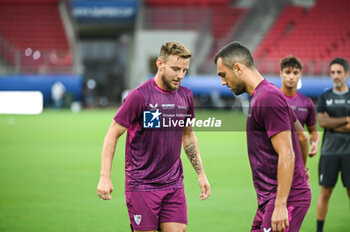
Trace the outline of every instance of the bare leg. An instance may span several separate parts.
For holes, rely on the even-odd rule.
[[[168,222],[170,223],[161,223],[160,226],[161,228],[161,232],[186,232],[187,225],[186,224],[178,223]]]
[[[318,201],[317,208],[317,220],[322,221],[324,221],[328,210],[328,206],[329,200],[331,196],[333,189],[334,188],[329,188],[322,186],[320,194]],[[349,190],[348,193],[349,195]]]

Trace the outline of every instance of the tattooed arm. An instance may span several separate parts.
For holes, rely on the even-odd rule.
[[[185,127],[183,132],[182,141],[183,147],[186,154],[197,174],[198,181],[201,189],[201,193],[200,198],[203,200],[207,199],[210,195],[210,185],[205,174],[201,158],[196,137],[192,129],[192,127]]]

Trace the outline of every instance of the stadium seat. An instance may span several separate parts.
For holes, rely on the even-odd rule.
[[[308,74],[326,74],[327,68],[323,67],[331,59],[338,55],[348,59],[350,58],[350,54],[347,49],[350,39],[350,24],[349,26],[350,16],[347,9],[350,7],[350,2],[346,0],[336,0],[331,4],[326,0],[318,0],[316,5],[309,9],[292,6],[286,6],[274,23],[265,37],[255,51],[254,56],[259,63],[274,63],[275,67],[280,64],[275,60],[290,54],[297,56],[306,64],[304,73]],[[274,74],[278,74],[279,70],[276,67]]]
[[[15,59],[20,59],[21,72],[39,72],[46,65],[46,72],[50,72],[50,67],[53,68],[56,66],[49,61],[49,54],[56,53],[66,53],[71,55],[69,44],[67,38],[58,9],[58,0],[35,0],[31,1],[27,0],[14,0],[8,1],[4,0],[0,0],[0,34],[3,41],[5,41],[15,49],[19,55],[15,54],[11,56],[8,55],[4,57],[7,62],[12,65],[17,62]],[[62,62],[69,66],[72,64],[68,62]]]

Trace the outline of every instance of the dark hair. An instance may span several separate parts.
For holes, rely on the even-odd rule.
[[[345,72],[347,72],[349,69],[349,65],[347,60],[343,58],[339,57],[337,57],[333,59],[330,63],[329,67],[333,65],[334,64],[338,64],[343,66]]]
[[[249,68],[254,68],[255,70],[255,65],[254,60],[249,50],[244,46],[238,42],[234,41],[226,45],[218,51],[214,58],[214,63],[217,64],[217,60],[222,57],[223,63],[223,64],[227,66],[232,68],[235,63],[238,62],[243,64]]]
[[[303,66],[301,61],[296,57],[291,55],[288,56],[284,58],[280,61],[280,67],[282,72],[283,70],[283,69],[288,67],[291,68],[296,68],[300,70],[302,70]]]

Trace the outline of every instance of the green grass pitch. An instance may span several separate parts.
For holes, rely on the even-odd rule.
[[[84,231],[119,232],[130,231],[124,196],[124,159],[125,135],[120,139],[112,170],[112,178],[115,190],[111,201],[103,201],[96,196],[96,188],[99,177],[101,147],[105,134],[116,110],[86,110],[78,114],[73,114],[68,111],[45,111],[40,115],[29,116],[13,115],[0,115],[0,232],[18,231],[23,232],[31,231],[40,232]],[[225,132],[198,131],[196,133],[207,175],[212,187],[212,196],[204,202],[199,199],[200,192],[194,171],[184,154],[182,155],[185,189],[187,197],[189,222],[188,231],[192,232],[233,231],[249,231],[257,206],[256,196],[253,186],[247,153],[245,131]],[[339,180],[331,200],[324,231],[349,231],[349,202],[345,190]],[[301,232],[315,231],[317,200],[320,188],[317,181],[318,156],[308,161],[311,173],[312,204],[303,224]],[[242,114],[224,111],[220,115],[238,124],[245,125],[245,118]],[[198,111],[197,115],[210,115],[210,112]]]

